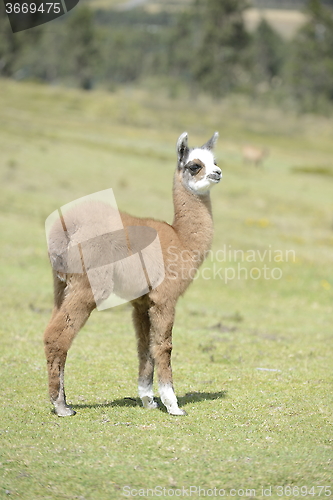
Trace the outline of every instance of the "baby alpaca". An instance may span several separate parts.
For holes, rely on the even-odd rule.
[[[210,194],[211,187],[221,181],[222,173],[215,161],[213,150],[218,137],[217,131],[202,147],[189,149],[188,136],[185,132],[179,137],[177,144],[177,166],[174,176],[173,190],[174,218],[172,225],[150,218],[140,218],[120,213],[124,230],[135,227],[149,227],[157,232],[163,255],[165,278],[158,286],[131,302],[133,307],[133,319],[137,340],[139,363],[138,390],[144,408],[157,408],[153,393],[153,377],[155,365],[160,397],[170,415],[185,415],[184,411],[179,407],[173,386],[171,365],[172,335],[177,299],[182,295],[193,280],[196,271],[203,261],[212,243],[213,227]],[[66,402],[64,383],[64,372],[67,353],[75,336],[88,319],[96,304],[86,270],[83,266],[83,272],[62,273],[54,269],[54,309],[44,335],[44,343],[48,370],[50,399],[58,416],[68,416],[76,414]],[[68,239],[68,249],[71,236],[70,232],[72,227],[84,232],[89,224],[100,225],[102,234],[105,217],[110,207],[87,202],[79,207],[80,215],[78,220],[78,208],[67,215]],[[53,263],[62,256],[63,250],[58,244],[61,227],[55,223],[49,235],[50,258]],[[126,280],[122,278],[119,266],[116,282],[124,284],[119,289],[119,294],[126,297]],[[111,275],[108,290],[114,289]],[[115,244],[111,239],[109,243],[111,247]]]

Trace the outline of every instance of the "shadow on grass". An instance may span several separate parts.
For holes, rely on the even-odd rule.
[[[218,392],[195,392],[187,393],[183,396],[178,397],[178,402],[180,407],[187,404],[199,403],[202,401],[214,400],[219,399],[226,398],[227,394],[227,391],[220,391]],[[121,407],[129,407],[142,406],[140,398],[124,397],[126,398],[119,399],[109,402],[102,403],[82,404],[72,404],[71,406],[74,410],[88,408],[98,408]],[[154,399],[158,402],[159,410],[166,412],[166,410],[159,397]]]

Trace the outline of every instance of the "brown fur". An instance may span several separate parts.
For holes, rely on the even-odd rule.
[[[163,254],[165,269],[165,278],[162,283],[145,295],[133,301],[133,321],[137,338],[139,362],[139,385],[152,385],[155,363],[159,383],[172,386],[171,354],[172,348],[172,331],[174,320],[176,303],[180,295],[184,293],[194,277],[194,270],[199,267],[211,245],[213,234],[213,225],[209,192],[203,196],[195,195],[185,187],[182,180],[182,171],[178,168],[175,173],[173,190],[174,210],[174,220],[172,225],[151,218],[141,219],[121,212],[123,227],[136,226],[146,226],[154,228],[158,233]],[[96,306],[93,294],[86,274],[62,274],[54,272],[54,310],[44,335],[45,351],[48,369],[50,398],[54,405],[58,415],[63,416],[75,414],[66,403],[63,383],[64,370],[68,350],[75,336],[87,320],[91,312]],[[203,175],[201,171],[197,175]]]

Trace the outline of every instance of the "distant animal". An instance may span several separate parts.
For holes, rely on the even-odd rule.
[[[243,164],[244,163],[251,163],[258,167],[258,166],[262,165],[264,158],[266,158],[269,154],[269,150],[266,148],[259,148],[252,145],[245,145],[242,149]]]
[[[179,408],[173,385],[171,364],[172,336],[176,302],[193,280],[196,271],[203,261],[212,243],[213,225],[210,195],[210,188],[221,181],[222,173],[214,158],[213,149],[218,138],[217,131],[203,146],[191,149],[188,145],[188,135],[185,131],[179,138],[177,144],[177,166],[174,176],[173,190],[174,218],[172,225],[150,218],[133,217],[125,213],[120,213],[124,228],[137,227],[153,228],[158,234],[163,256],[165,271],[165,278],[158,286],[139,298],[131,301],[133,308],[133,320],[137,338],[139,364],[138,391],[144,407],[152,409],[157,407],[153,392],[153,373],[156,365],[160,398],[170,415],[185,415],[185,411]],[[90,314],[96,306],[95,298],[87,274],[88,270],[83,267],[83,272],[60,273],[53,267],[54,289],[54,309],[44,335],[45,352],[47,361],[50,399],[58,416],[70,416],[76,413],[66,402],[64,383],[64,372],[67,353],[75,336],[87,320]],[[64,253],[63,243],[67,240],[68,252],[72,247],[73,241],[78,234],[86,234],[88,225],[103,226],[111,208],[106,204],[87,201],[66,214],[66,229],[68,240],[63,239],[64,226],[58,220],[50,230],[48,243],[51,262],[59,261]],[[121,262],[116,270],[122,292],[126,297],[126,287],[130,287],[131,283],[121,279]],[[111,248],[117,244],[111,240],[109,244]],[[100,249],[106,247],[96,245]]]

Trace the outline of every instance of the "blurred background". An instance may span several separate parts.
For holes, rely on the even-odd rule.
[[[329,112],[333,97],[333,39],[332,0],[123,0],[81,0],[78,6],[70,13],[48,24],[13,35],[1,2],[0,11],[0,75],[18,80],[32,80],[57,85],[77,86],[87,90],[102,88],[113,91],[121,85],[143,86],[147,88],[165,87],[173,98],[183,92],[193,95],[202,92],[218,99],[237,92],[258,100],[285,103],[302,111]]]

